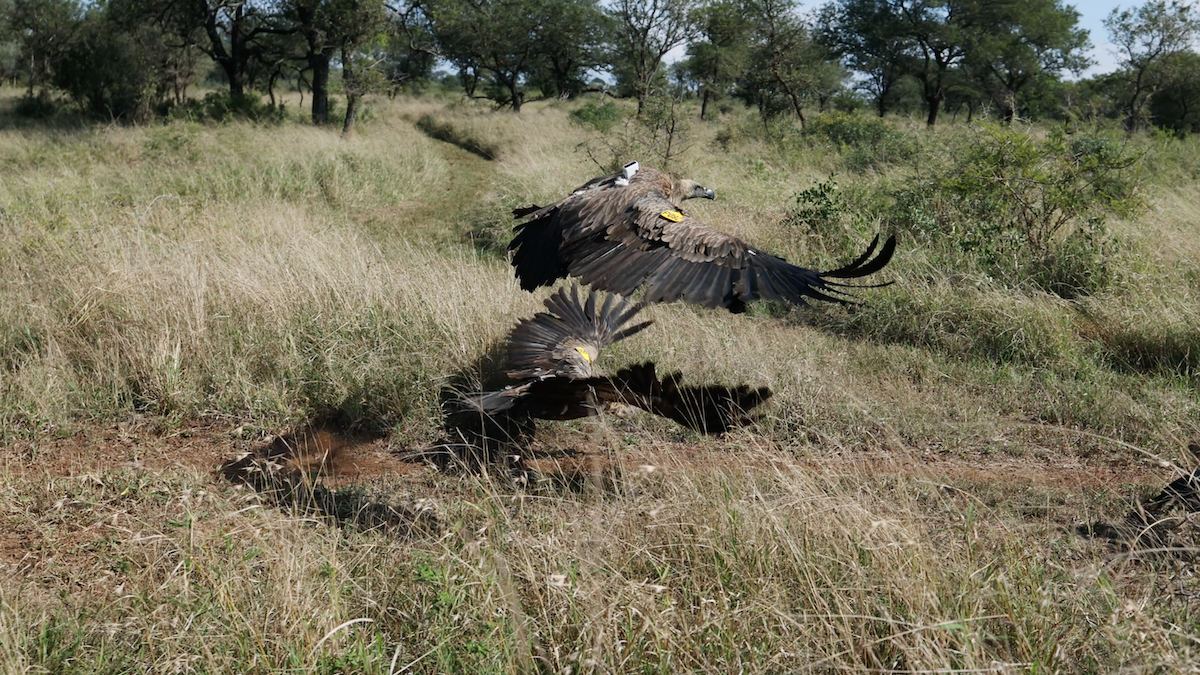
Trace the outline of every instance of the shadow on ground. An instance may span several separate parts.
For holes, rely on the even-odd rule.
[[[1170,483],[1152,498],[1136,501],[1133,507],[1119,523],[1108,523],[1100,521],[1078,526],[1075,531],[1081,536],[1108,540],[1117,549],[1129,552],[1137,551],[1170,554],[1191,558],[1200,552],[1200,467],[1191,473],[1183,475]],[[1188,449],[1200,461],[1200,445],[1191,444]]]
[[[385,530],[393,534],[408,535],[415,529],[436,530],[437,521],[431,512],[388,504],[369,494],[359,485],[332,489],[323,484],[324,479],[338,473],[345,460],[346,450],[355,439],[331,429],[312,429],[273,438],[261,446],[223,463],[218,470],[225,479],[251,487],[276,506],[310,516],[331,520],[341,527],[350,527],[360,530]]]

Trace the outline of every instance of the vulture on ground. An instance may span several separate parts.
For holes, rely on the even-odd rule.
[[[680,299],[712,308],[723,307],[735,313],[744,311],[746,302],[762,298],[805,305],[808,298],[850,304],[848,289],[866,287],[832,281],[865,277],[882,269],[890,261],[895,249],[895,236],[889,237],[876,254],[880,237],[876,236],[864,254],[846,266],[824,272],[799,267],[749,245],[737,238],[705,225],[681,210],[680,202],[696,197],[714,199],[714,192],[689,179],[674,181],[666,174],[653,168],[638,169],[636,162],[628,165],[622,173],[593,179],[556,204],[544,207],[530,206],[512,211],[516,219],[531,218],[515,227],[516,233],[508,248],[522,289],[531,290],[567,276],[577,277],[594,288],[628,296],[645,285],[644,303],[671,302]]]
[[[749,421],[748,412],[773,396],[768,387],[682,386],[679,372],[659,378],[653,361],[624,368],[611,377],[596,374],[593,366],[601,348],[642,331],[652,323],[647,321],[628,326],[642,307],[612,294],[599,303],[599,293],[593,290],[581,301],[578,285],[560,288],[545,301],[547,310],[520,322],[510,333],[508,345],[508,376],[517,382],[496,390],[460,395],[448,403],[445,431],[452,437],[437,444],[477,454],[482,449],[490,459],[509,444],[526,442],[535,430],[534,420],[566,420],[598,415],[607,405],[618,403],[635,406],[704,433],[720,433]]]

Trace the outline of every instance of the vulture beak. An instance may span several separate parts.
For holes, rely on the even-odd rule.
[[[715,200],[715,192],[711,189],[707,188],[703,188],[703,193],[701,196],[707,199]]]

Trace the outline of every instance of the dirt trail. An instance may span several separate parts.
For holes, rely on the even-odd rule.
[[[637,445],[613,451],[584,438],[574,447],[534,453],[527,466],[535,472],[602,472],[617,464],[627,469],[652,466],[654,471],[775,471],[782,461],[810,468],[815,474],[847,476],[901,476],[963,486],[1027,487],[1053,491],[1127,493],[1131,488],[1159,486],[1174,477],[1170,470],[1147,463],[1117,463],[1062,456],[1039,458],[924,454],[918,451],[897,452],[883,448],[852,453],[808,447],[798,450],[749,451],[735,440],[706,439],[701,445],[646,438]],[[225,423],[196,423],[162,435],[151,424],[88,428],[70,437],[22,441],[0,451],[0,469],[13,476],[79,476],[129,468],[165,472],[179,469],[216,474],[219,465],[239,454],[269,446],[273,439],[243,440],[240,429]],[[374,483],[424,470],[426,465],[387,438],[321,432],[290,441],[304,455],[296,463],[315,471],[314,456],[328,458],[320,472],[327,487]]]
[[[481,202],[497,170],[496,162],[488,160],[445,141],[436,141],[450,170],[439,189],[426,192],[423,199],[406,202],[395,216],[399,219],[390,225],[412,232],[438,232],[458,236],[463,234],[463,218],[469,206]]]

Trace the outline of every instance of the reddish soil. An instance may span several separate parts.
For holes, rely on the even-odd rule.
[[[279,439],[242,440],[236,428],[216,423],[200,423],[162,434],[149,425],[120,425],[104,428],[93,428],[68,437],[19,442],[0,448],[0,468],[11,475],[75,476],[129,467],[166,471],[176,467],[215,472],[223,463],[249,451],[262,451],[273,442],[285,444],[293,467],[319,475],[329,488],[357,484],[412,473],[425,465],[396,451],[387,438],[349,435],[320,431]],[[1102,458],[1085,458],[1046,453],[1025,457],[1002,455],[950,455],[913,449],[822,452],[819,448],[805,447],[796,453],[793,460],[822,474],[859,475],[901,475],[955,483],[1039,486],[1072,490],[1127,492],[1131,486],[1158,486],[1176,477],[1171,469],[1140,458],[1117,462]],[[600,471],[619,458],[626,469],[641,466],[657,471],[771,468],[778,462],[778,454],[745,450],[740,447],[711,440],[699,445],[658,441],[611,451],[592,441],[570,451],[535,453],[527,465],[535,471]]]

